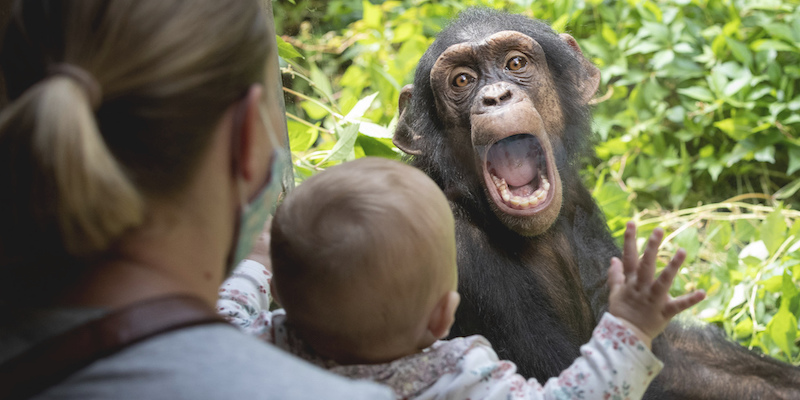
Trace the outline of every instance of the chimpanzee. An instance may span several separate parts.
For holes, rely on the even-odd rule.
[[[445,191],[455,215],[462,301],[452,335],[482,334],[490,340],[501,357],[515,361],[522,374],[543,381],[565,369],[579,354],[579,346],[588,340],[597,321],[607,306],[606,272],[611,257],[621,255],[599,209],[579,177],[580,161],[592,153],[589,103],[599,84],[599,70],[583,56],[575,40],[568,34],[557,35],[546,23],[487,9],[469,9],[443,31],[421,59],[413,84],[403,89],[400,98],[400,118],[394,138],[395,145],[411,156],[411,163],[429,174]],[[673,323],[654,345],[654,351],[667,366],[648,391],[648,399],[800,399],[800,369],[751,352],[727,340],[711,327],[687,327]]]

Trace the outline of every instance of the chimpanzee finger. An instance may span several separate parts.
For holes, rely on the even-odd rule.
[[[623,264],[623,270],[626,277],[627,277],[636,272],[638,261],[638,253],[636,243],[636,227],[634,221],[629,221],[626,225],[626,230],[624,235],[623,256],[622,260]]]
[[[680,296],[667,302],[664,307],[662,313],[664,317],[671,318],[679,313],[700,302],[705,298],[705,292],[701,290]]]
[[[652,286],[651,294],[654,298],[658,298],[666,294],[671,286],[675,276],[677,273],[686,257],[686,252],[682,248],[677,251],[675,255],[661,273]]]
[[[651,285],[655,271],[655,265],[657,253],[663,237],[663,229],[659,228],[656,228],[651,235],[648,241],[640,262],[639,269],[637,272],[637,286],[641,288],[647,286]]]

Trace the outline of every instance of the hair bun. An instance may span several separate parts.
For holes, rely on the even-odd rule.
[[[98,81],[86,70],[76,65],[65,63],[59,63],[49,67],[48,71],[50,77],[55,76],[65,76],[75,81],[83,88],[87,95],[90,104],[93,110],[97,110],[102,101],[102,88]]]

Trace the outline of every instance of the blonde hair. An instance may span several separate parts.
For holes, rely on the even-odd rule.
[[[258,0],[46,0],[16,3],[0,55],[9,103],[0,114],[0,217],[0,264],[5,284],[0,285],[1,296],[13,298],[4,291],[22,286],[27,290],[50,286],[76,274],[88,261],[102,257],[123,233],[141,224],[146,216],[145,200],[151,197],[170,197],[181,192],[208,145],[211,131],[231,103],[243,97],[251,84],[263,82],[267,55],[273,45]],[[95,80],[102,93],[96,93],[82,80],[64,73],[48,74],[54,65],[68,65]]]
[[[300,327],[312,330],[351,349],[375,340],[390,340],[389,334],[406,335],[426,317],[433,305],[446,291],[455,289],[455,251],[453,218],[446,199],[436,184],[419,170],[396,161],[376,158],[364,158],[331,168],[311,178],[295,189],[278,208],[272,224],[271,249],[277,294],[291,321]],[[443,265],[453,266],[449,272]]]

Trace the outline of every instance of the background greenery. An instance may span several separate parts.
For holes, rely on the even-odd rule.
[[[565,0],[477,0],[441,1],[281,0],[273,2],[281,52],[289,131],[298,182],[331,165],[366,155],[397,158],[400,154],[390,141],[400,87],[411,82],[418,59],[449,19],[468,6],[487,6],[546,20],[559,32],[568,32],[577,38],[587,56],[600,68],[603,77],[594,112],[597,157],[587,161],[583,178],[606,213],[611,230],[619,237],[627,220],[638,221],[641,241],[658,225],[667,230],[662,263],[679,247],[687,248],[688,259],[672,290],[675,295],[698,287],[708,291],[708,299],[688,312],[723,328],[735,341],[800,366],[798,319],[800,307],[800,119],[800,0],[662,0],[657,1]]]

